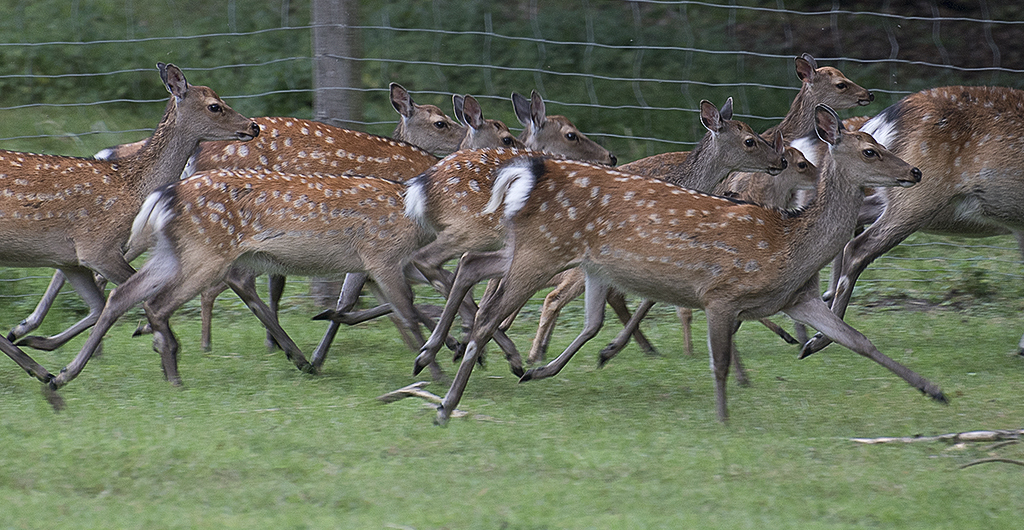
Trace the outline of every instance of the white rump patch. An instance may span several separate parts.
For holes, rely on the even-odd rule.
[[[534,186],[536,178],[532,170],[532,160],[528,158],[516,158],[498,171],[492,189],[490,200],[482,213],[489,214],[496,212],[503,201],[505,206],[504,217],[510,217],[516,214],[525,204]]]
[[[405,204],[404,213],[406,217],[414,220],[422,226],[425,226],[426,220],[427,199],[426,195],[425,184],[421,178],[413,178],[407,185],[404,198]]]
[[[887,120],[883,115],[879,115],[872,118],[861,127],[860,131],[867,133],[873,137],[875,141],[888,149],[898,132],[895,123]]]

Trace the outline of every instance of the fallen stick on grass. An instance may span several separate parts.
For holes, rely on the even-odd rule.
[[[940,441],[955,443],[960,442],[977,442],[1011,440],[1019,439],[1024,433],[1024,428],[1015,430],[995,430],[973,431],[958,433],[953,433],[934,436],[885,437],[873,438],[852,438],[851,441],[866,444],[897,443],[931,442]]]

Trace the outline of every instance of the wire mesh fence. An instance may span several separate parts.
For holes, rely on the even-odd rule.
[[[845,113],[873,114],[907,94],[930,87],[958,84],[1022,87],[1024,9],[1016,4],[981,1],[971,5],[932,1],[914,3],[824,2],[571,1],[502,3],[484,2],[328,2],[338,9],[353,10],[358,22],[344,27],[357,41],[356,54],[327,54],[358,73],[351,86],[313,86],[311,35],[317,26],[311,14],[318,0],[232,2],[79,3],[44,1],[14,3],[0,26],[0,148],[88,157],[100,148],[145,137],[155,126],[165,100],[153,64],[159,60],[181,65],[192,82],[213,87],[236,109],[249,116],[286,115],[309,118],[317,91],[340,91],[360,102],[357,115],[348,119],[349,127],[389,135],[398,119],[387,98],[389,82],[402,83],[419,103],[433,103],[450,110],[452,94],[474,94],[484,105],[485,114],[519,129],[508,95],[536,90],[544,96],[550,114],[564,114],[625,162],[660,152],[690,149],[703,133],[696,114],[701,98],[718,103],[734,96],[738,116],[760,130],[782,119],[799,87],[792,58],[809,52],[823,64],[835,66],[877,95],[874,105]],[[1021,278],[1020,257],[1012,237],[997,237],[977,242],[921,235],[912,238],[869,268],[857,288],[880,295],[946,299],[954,292],[985,296],[1015,296]],[[41,273],[7,269],[0,284],[0,299],[31,297]]]

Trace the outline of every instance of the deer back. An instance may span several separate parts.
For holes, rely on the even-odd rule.
[[[286,273],[315,274],[327,271],[357,271],[404,262],[415,249],[428,241],[424,231],[403,213],[403,184],[374,177],[321,174],[302,175],[251,169],[222,169],[198,173],[150,196],[137,221],[132,237],[145,237],[150,230],[171,242],[179,260],[200,267],[224,266],[241,259],[258,270]]]
[[[433,155],[411,144],[367,133],[340,128],[314,121],[287,117],[263,117],[255,119],[265,132],[254,142],[209,142],[202,145],[193,165],[196,172],[222,168],[266,169],[276,171],[305,174],[320,173],[373,175],[394,180],[404,180],[422,172],[438,161]]]

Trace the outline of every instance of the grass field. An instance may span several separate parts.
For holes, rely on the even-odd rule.
[[[645,357],[632,345],[604,369],[596,369],[596,352],[618,328],[610,324],[557,378],[520,385],[493,351],[486,369],[477,371],[460,406],[467,414],[442,429],[433,425],[434,408],[415,398],[384,405],[374,397],[418,380],[411,376],[412,358],[389,321],[343,329],[321,376],[301,375],[281,354],[264,350],[262,327],[232,296],[224,295],[218,307],[213,352],[201,352],[195,305],[188,305],[172,322],[182,342],[181,371],[186,385],[175,389],[164,382],[148,337],[130,338],[137,319],[128,316],[108,334],[103,356],[92,361],[81,377],[63,390],[68,408],[56,415],[41,397],[38,385],[9,362],[0,373],[0,439],[6,447],[0,458],[0,528],[518,528],[1013,528],[1024,514],[1021,467],[1001,462],[959,468],[982,458],[1024,459],[1024,445],[922,443],[861,446],[850,437],[930,435],[984,429],[1021,429],[1024,359],[1014,352],[1023,327],[1013,304],[973,304],[959,310],[940,304],[913,311],[902,305],[850,310],[849,320],[875,341],[882,351],[942,386],[953,401],[947,407],[928,400],[883,369],[836,345],[799,362],[795,351],[759,326],[747,324],[736,337],[754,384],[749,389],[730,385],[730,424],[717,423],[701,319],[695,323],[695,357],[685,358],[671,311],[662,307],[645,328],[661,355]],[[325,325],[307,320],[314,308],[294,295],[282,321],[304,351],[312,351]],[[45,325],[52,332],[81,316],[80,304],[69,294]],[[565,346],[580,327],[581,310],[574,304],[561,321],[553,351]],[[82,344],[80,339],[58,352],[32,354],[49,369],[58,370]],[[513,339],[525,350],[532,335],[535,314],[529,310],[514,329]],[[6,305],[5,330],[35,301],[28,297]],[[18,282],[27,291],[44,286],[43,278]],[[427,389],[442,395],[447,387],[433,383]]]

